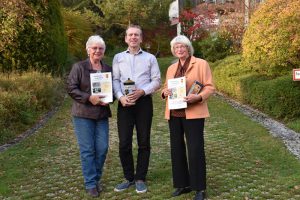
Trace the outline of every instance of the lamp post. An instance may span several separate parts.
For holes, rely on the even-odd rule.
[[[177,33],[177,35],[180,35],[181,33],[181,28],[179,20],[180,14],[180,6],[183,2],[183,0],[175,0],[170,4],[169,15],[171,23],[171,25],[176,25]]]
[[[177,0],[178,2],[178,18],[177,31],[177,35],[181,35],[181,27],[180,18],[180,14],[183,8],[184,4],[184,0]]]

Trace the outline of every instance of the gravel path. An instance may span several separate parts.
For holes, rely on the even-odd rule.
[[[282,139],[288,150],[293,154],[299,159],[300,159],[300,133],[298,133],[286,127],[286,126],[279,122],[270,118],[265,114],[246,105],[244,105],[223,95],[222,93],[216,93],[215,97],[216,96],[224,100],[230,104],[231,106],[240,111],[251,118],[253,120],[259,123],[269,130],[270,133],[275,137]]]

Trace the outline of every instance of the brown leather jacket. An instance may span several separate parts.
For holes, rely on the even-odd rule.
[[[86,118],[93,119],[97,119],[95,120],[111,117],[111,111],[109,106],[94,105],[88,100],[91,94],[90,79],[90,73],[95,73],[96,71],[92,69],[89,59],[78,62],[73,65],[70,73],[68,77],[67,86],[67,91],[73,100],[72,110],[71,111],[73,116]],[[112,72],[112,68],[109,66],[101,62],[102,66],[102,72]]]

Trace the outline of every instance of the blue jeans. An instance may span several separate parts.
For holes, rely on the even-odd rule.
[[[106,157],[108,149],[109,131],[108,123],[108,119],[96,120],[85,118],[77,117],[73,117],[73,122],[76,136],[80,151],[80,155],[82,167],[82,170],[84,178],[85,188],[88,189],[95,188],[97,184],[100,180],[102,175],[102,171]]]

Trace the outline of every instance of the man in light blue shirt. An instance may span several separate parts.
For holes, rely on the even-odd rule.
[[[142,40],[142,31],[140,26],[134,25],[129,25],[126,31],[125,41],[128,45],[128,49],[126,51],[116,54],[113,60],[113,87],[115,97],[119,100],[117,116],[118,131],[119,137],[119,153],[124,175],[126,181],[117,185],[114,190],[119,192],[129,188],[130,186],[135,185],[137,193],[143,193],[147,191],[147,187],[145,183],[147,173],[149,164],[150,152],[150,133],[153,113],[152,94],[160,88],[161,81],[159,68],[156,57],[148,52],[143,51],[140,47]],[[132,146],[133,130],[135,126],[137,134],[138,152],[136,170],[135,170],[132,152]],[[134,81],[136,89],[132,93],[125,95],[124,82],[129,79]]]

